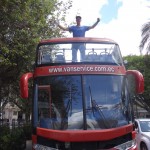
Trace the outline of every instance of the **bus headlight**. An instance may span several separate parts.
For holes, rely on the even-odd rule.
[[[38,150],[60,150],[55,148],[45,146],[38,144],[34,144],[33,147],[33,149]]]
[[[122,144],[115,147],[113,147],[117,150],[130,150],[130,149],[135,147],[136,146],[136,142],[135,139],[131,141],[129,141],[127,142]]]

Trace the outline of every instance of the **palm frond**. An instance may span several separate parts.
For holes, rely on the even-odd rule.
[[[146,44],[147,44],[146,49],[148,54],[150,51],[150,21],[146,23],[142,26],[142,31],[141,29],[142,33],[141,32],[142,39],[140,43],[140,46],[139,47],[141,52],[143,50]]]

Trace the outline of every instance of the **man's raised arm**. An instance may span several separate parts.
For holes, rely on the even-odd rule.
[[[61,26],[58,22],[58,27],[63,30],[65,31],[69,31],[69,29],[70,28],[66,27]]]
[[[99,22],[100,22],[100,18],[97,18],[97,20],[93,25],[88,28],[91,29],[95,28],[95,25],[96,27]]]

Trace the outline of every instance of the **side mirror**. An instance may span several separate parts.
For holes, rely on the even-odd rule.
[[[129,86],[131,93],[136,94],[142,94],[144,91],[144,80],[143,76],[139,71],[135,70],[128,70],[126,73],[129,85]]]
[[[139,129],[137,128],[135,128],[136,133],[139,133]]]
[[[20,89],[21,97],[25,99],[29,98],[28,97],[28,85],[29,79],[33,77],[33,73],[27,73],[23,75],[22,74],[20,81]]]

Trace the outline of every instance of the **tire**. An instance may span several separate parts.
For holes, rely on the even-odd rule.
[[[140,150],[148,150],[148,149],[145,143],[142,143],[140,147]]]

